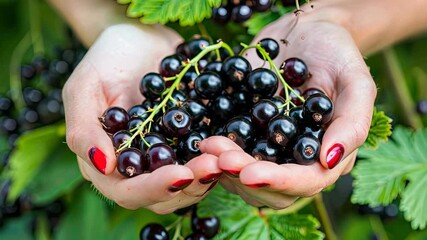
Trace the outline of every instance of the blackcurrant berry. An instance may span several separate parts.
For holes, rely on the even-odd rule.
[[[269,10],[272,4],[272,0],[252,0],[253,4],[253,9],[259,12],[263,12]]]
[[[212,18],[216,23],[220,24],[224,24],[228,22],[230,18],[230,14],[229,9],[223,6],[220,6],[220,7],[212,9]]]
[[[219,74],[221,74],[221,71],[223,63],[220,61],[213,61],[209,63],[208,63],[204,69],[205,72],[209,71],[211,72],[215,72]]]
[[[172,164],[176,164],[177,159],[176,155],[174,151],[170,146],[165,143],[156,143],[158,144],[151,145],[147,150],[145,156],[145,158],[148,163],[149,169],[148,167],[148,172],[152,172],[159,168],[163,166]]]
[[[162,61],[161,60],[159,71],[160,74],[165,77],[171,77],[175,76],[181,71],[182,67],[182,63],[181,63],[183,59],[178,55],[176,54],[165,57]]]
[[[306,89],[302,94],[302,96],[304,99],[308,99],[307,98],[315,93],[323,93],[324,95],[324,92],[319,89],[315,88],[310,88]]]
[[[155,132],[150,132],[146,134],[145,134],[139,143],[139,148],[142,152],[146,152],[147,149],[151,146],[158,143],[164,143],[166,144],[167,142],[165,138],[162,134]]]
[[[22,65],[20,70],[21,78],[25,80],[29,80],[33,79],[36,75],[36,69],[31,65]]]
[[[44,97],[44,95],[42,91],[41,90],[29,87],[25,87],[23,91],[23,96],[26,106],[32,107],[36,107],[39,102],[41,102]]]
[[[40,119],[40,121],[44,124],[48,124],[53,123],[63,118],[63,107],[62,103],[57,100],[53,98],[47,98],[41,99],[43,100],[37,105],[37,111],[39,115]]]
[[[282,76],[287,83],[292,87],[298,87],[305,83],[305,82],[310,76],[307,65],[300,59],[298,58],[290,58],[286,60],[285,60],[281,66],[280,67],[281,72]]]
[[[248,91],[255,99],[259,99],[270,98],[274,95],[278,87],[278,78],[275,73],[268,69],[264,68],[259,68],[254,70],[249,74],[247,78],[246,85]]]
[[[118,131],[121,130],[127,129],[129,120],[129,116],[127,112],[123,108],[119,107],[111,107],[107,109],[106,109],[102,115],[99,119],[101,123],[104,130],[108,133],[113,134]]]
[[[139,89],[143,96],[149,99],[153,99],[153,100],[160,97],[163,92],[166,88],[166,84],[161,74],[155,73],[148,73],[141,79]]]
[[[285,102],[286,102],[284,98],[280,96],[273,96],[270,100],[274,103],[275,103],[277,107],[279,112],[278,111],[278,115],[283,115],[285,111]]]
[[[175,107],[170,109],[165,112],[162,118],[162,127],[164,131],[168,136],[175,137],[182,137],[188,134],[191,130],[191,124],[192,122],[190,114],[185,111],[184,109]]]
[[[303,116],[305,121],[310,124],[319,125],[317,126],[323,125],[327,123],[332,119],[334,108],[332,101],[325,95],[321,93],[316,93],[307,98],[303,105]]]
[[[252,70],[252,66],[250,64],[244,57],[238,56],[233,56],[224,60],[222,68],[222,75],[226,78],[225,80],[230,84],[228,85],[236,86],[240,86],[241,84],[249,74]]]
[[[121,130],[117,132],[112,136],[112,139],[113,145],[115,149],[119,149],[122,144],[132,137],[132,135],[129,131],[125,130]]]
[[[271,38],[263,38],[259,43],[262,48],[269,54],[269,56],[272,60],[276,58],[278,56],[280,48],[279,49],[279,45],[276,40],[275,40]],[[258,49],[256,52],[259,57],[259,58],[264,59],[260,51]]]
[[[5,96],[0,96],[0,115],[4,114],[8,114],[10,112],[14,105],[12,100],[9,98]]]
[[[298,138],[293,148],[293,156],[296,161],[297,164],[304,165],[309,165],[313,164],[317,161],[319,160],[320,149],[321,145],[318,139],[312,135],[310,134],[303,134],[298,137]]]
[[[207,109],[205,105],[200,101],[196,100],[187,100],[182,104],[182,108],[189,113],[192,119],[192,121],[194,125],[198,123],[203,120],[203,119],[207,114]]]
[[[261,160],[265,161],[276,162],[277,160],[280,156],[280,148],[272,144],[267,140],[265,139],[260,139],[262,140],[257,140],[253,147],[251,151],[251,155],[257,160]]]
[[[189,41],[188,41],[186,49],[185,47],[186,53],[186,55],[191,59],[198,55],[198,54],[208,46],[210,45],[209,41],[207,39],[203,38],[196,38]],[[210,54],[206,54],[204,57],[204,58],[208,58]]]
[[[208,104],[208,114],[209,118],[215,121],[215,122],[222,123],[225,121],[227,121],[234,115],[235,111],[234,103],[232,98],[227,94],[222,93],[219,97],[215,98],[217,99],[211,100]]]
[[[427,115],[427,100],[421,100],[419,101],[418,101],[416,106],[417,112],[421,115]]]
[[[148,118],[149,114],[148,109],[147,107],[141,104],[140,104],[130,107],[127,111],[129,117],[141,117],[139,118],[144,119]]]
[[[258,128],[256,129],[262,130],[266,129],[270,120],[276,116],[277,116],[279,111],[278,110],[277,106],[270,100],[266,99],[262,99],[257,104],[256,103],[252,109],[251,116],[252,123]]]
[[[250,145],[251,145],[255,137],[255,133],[253,129],[250,121],[246,118],[242,116],[239,116],[232,118],[225,126],[223,130],[223,135],[229,138],[229,139],[233,141],[243,149],[245,149]]]
[[[140,234],[140,240],[169,240],[169,234],[167,230],[162,225],[155,223],[151,223],[146,225],[141,229]]]
[[[199,148],[200,143],[203,139],[203,138],[198,132],[194,131],[193,131],[188,134],[188,136],[181,140],[179,142],[177,150],[177,156],[184,164],[195,157],[196,157],[202,154]]]
[[[128,124],[128,128],[126,129],[131,130],[135,130],[139,128],[140,126],[141,125],[142,125],[144,121],[145,120],[138,116],[134,116],[130,117]]]
[[[223,85],[222,80],[219,74],[212,72],[207,71],[199,75],[195,80],[194,84],[194,88],[198,96],[203,99],[214,99],[220,95],[223,90]]]
[[[170,108],[176,107],[183,102],[185,102],[188,98],[187,94],[183,91],[179,90],[172,92],[171,98],[174,100],[167,102],[167,107]]]
[[[147,163],[144,158],[144,157],[141,152],[141,151],[135,148],[130,148],[122,150],[118,155],[117,158],[117,169],[119,173],[126,177],[133,177],[142,174],[146,169],[147,171]]]
[[[269,122],[267,131],[268,135],[268,140],[273,143],[279,146],[285,147],[287,144],[295,139],[298,133],[298,126],[297,124],[291,117],[282,115],[274,118]]]
[[[212,238],[219,232],[220,226],[220,221],[218,217],[214,216],[213,217],[201,218],[198,217],[193,214],[192,219],[191,225],[193,232],[198,233],[200,233],[204,235],[208,238]]]
[[[252,15],[252,10],[249,6],[245,5],[240,5],[233,7],[231,13],[231,18],[234,22],[238,23],[242,23],[250,19]]]

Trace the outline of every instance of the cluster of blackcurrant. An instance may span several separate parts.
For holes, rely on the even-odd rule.
[[[179,45],[176,52],[161,61],[159,72],[151,72],[142,77],[139,88],[145,99],[142,103],[133,106],[127,110],[117,106],[107,108],[99,119],[105,131],[110,134],[117,153],[117,169],[124,176],[131,177],[144,173],[151,172],[160,167],[169,164],[183,164],[201,153],[198,146],[203,139],[212,135],[221,135],[229,138],[258,160],[264,160],[282,163],[312,164],[318,160],[324,127],[331,119],[333,114],[333,102],[318,89],[310,89],[301,94],[296,88],[302,85],[311,76],[304,61],[297,58],[288,58],[279,68],[271,61],[279,54],[279,45],[275,40],[267,38],[253,46],[243,45],[242,54],[235,55],[229,46],[221,41],[214,44],[203,38],[195,38]],[[255,47],[259,56],[267,61],[271,68],[259,68],[252,70],[251,64],[242,56],[243,52]],[[280,81],[283,85],[282,96],[275,96]]]
[[[23,133],[58,121],[64,118],[63,104],[61,96],[62,87],[66,80],[85,53],[85,49],[77,42],[72,42],[68,47],[55,49],[53,58],[43,55],[39,55],[32,58],[32,60],[20,66],[20,79],[17,79],[22,87],[21,89],[12,89],[15,91],[21,91],[16,95],[22,98],[22,105],[13,100],[11,91],[0,95],[0,134],[7,138],[9,145],[4,152],[1,152],[2,160],[0,164],[0,170],[6,169],[9,165],[9,159],[12,152],[15,148],[15,141]],[[31,199],[26,193],[21,194],[14,202],[8,202],[7,197],[11,181],[7,179],[2,182],[0,193],[0,224],[6,221],[10,218],[18,217],[25,213],[36,211],[45,211],[48,216],[51,229],[55,227],[59,217],[60,212],[55,210],[58,202],[49,203],[44,206],[33,206]]]
[[[274,0],[226,0],[225,3],[218,7],[212,9],[212,19],[217,23],[221,24],[225,24],[231,21],[237,23],[242,23],[250,19],[254,12],[263,12],[271,10],[274,5]],[[294,0],[282,0],[281,3],[285,6],[294,6],[298,3]],[[299,0],[298,2],[300,3],[303,1]]]
[[[193,205],[189,207],[184,209],[185,214],[190,214],[191,218],[190,224],[192,232],[186,236],[185,236],[184,240],[206,240],[211,239],[217,235],[220,229],[220,222],[219,218],[215,216],[211,217],[206,217],[202,218],[197,215],[197,205]],[[173,224],[169,227],[165,227],[160,224],[156,223],[150,223],[146,225],[141,229],[140,234],[140,240],[170,240],[169,231],[174,227],[177,229],[174,231],[180,231],[180,228],[176,228],[176,224],[182,224],[182,218],[179,218],[177,223]],[[181,232],[178,232],[177,235],[181,235]]]

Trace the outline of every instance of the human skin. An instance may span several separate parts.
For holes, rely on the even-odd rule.
[[[304,5],[298,19],[291,13],[268,26],[258,34],[253,43],[265,37],[271,37],[279,40],[285,38],[289,44],[282,47],[282,54],[275,60],[277,65],[288,57],[297,56],[306,62],[313,76],[303,88],[318,87],[331,97],[335,104],[334,118],[326,133],[322,147],[320,163],[309,166],[285,165],[278,167],[268,162],[258,162],[224,137],[213,137],[202,142],[201,149],[206,154],[194,159],[184,166],[167,166],[149,174],[145,174],[129,179],[124,178],[115,171],[115,157],[111,142],[97,119],[107,107],[117,105],[126,108],[143,100],[136,87],[140,79],[146,73],[156,70],[161,59],[174,52],[175,46],[183,40],[171,30],[159,25],[147,26],[125,18],[124,9],[112,1],[98,0],[77,0],[73,1],[49,0],[63,15],[86,46],[91,46],[87,54],[67,82],[63,92],[67,129],[67,143],[72,151],[77,154],[79,166],[84,177],[91,182],[106,196],[125,208],[134,209],[144,207],[163,214],[200,201],[215,183],[201,184],[199,179],[218,179],[222,171],[239,172],[239,178],[221,176],[221,183],[229,190],[238,194],[249,203],[256,206],[268,206],[279,209],[287,207],[299,197],[312,196],[336,181],[339,176],[350,171],[354,163],[357,149],[363,142],[368,132],[376,91],[374,83],[362,55],[374,52],[398,41],[425,30],[426,16],[423,12],[426,8],[426,1],[416,0],[409,4],[402,0],[355,1],[351,0],[321,0],[313,1],[314,8]],[[344,149],[342,154],[336,155],[333,166],[326,161],[329,149],[337,143]],[[260,66],[261,62],[252,51],[247,55],[254,67]],[[95,146],[97,150],[97,160],[91,159],[88,153]],[[170,191],[171,186],[184,183],[177,191]]]

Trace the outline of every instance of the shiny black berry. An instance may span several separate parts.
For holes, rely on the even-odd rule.
[[[235,111],[234,103],[232,98],[227,94],[222,93],[219,97],[215,98],[217,99],[211,100],[208,104],[208,114],[209,118],[217,122],[223,123],[223,122],[228,120],[234,115]]]
[[[191,222],[191,226],[194,233],[200,233],[204,235],[208,238],[213,238],[219,231],[220,225],[220,221],[218,217],[214,216],[215,217],[200,218],[196,216],[193,214]]]
[[[144,157],[141,152],[141,151],[135,148],[130,148],[122,150],[118,155],[117,158],[117,169],[121,175],[128,177],[133,177],[142,174],[147,168],[147,164],[145,161]]]
[[[168,136],[175,137],[182,137],[188,134],[191,130],[191,124],[192,122],[190,114],[185,111],[184,109],[175,107],[168,110],[164,113],[162,120],[162,127],[164,131]]]
[[[268,140],[274,144],[280,146],[285,147],[288,143],[292,141],[297,137],[298,131],[298,126],[297,124],[291,117],[282,115],[274,118],[269,122],[267,131],[268,135]]]
[[[304,165],[310,165],[315,163],[315,162],[319,160],[320,150],[321,145],[319,140],[317,138],[310,134],[303,134],[298,137],[298,138],[293,148],[293,157],[296,161],[297,164]]]
[[[425,100],[422,100],[418,101],[416,106],[417,112],[421,115],[427,115],[427,100],[423,99]]]
[[[192,119],[193,124],[196,124],[203,120],[203,119],[207,114],[207,109],[206,107],[201,101],[197,100],[187,100],[182,104],[182,108],[189,113]]]
[[[267,140],[265,139],[259,139],[261,140],[257,140],[253,147],[251,151],[251,155],[257,160],[261,161],[261,160],[265,161],[276,162],[280,156],[280,149],[279,147],[272,144]]]
[[[188,136],[179,141],[177,149],[177,156],[181,162],[185,164],[186,163],[190,160],[197,156],[201,155],[201,150],[200,152],[199,146],[203,138],[198,132],[194,131],[193,131],[188,134]]]
[[[271,6],[273,1],[271,0],[252,0],[253,4],[253,9],[259,12],[263,12],[269,10]]]
[[[246,118],[242,116],[239,116],[232,118],[225,126],[223,130],[223,135],[227,137],[231,140],[233,141],[243,149],[245,149],[250,145],[252,144],[255,137],[255,131],[254,131],[250,121]]]
[[[229,85],[240,86],[241,84],[249,74],[252,70],[252,66],[250,64],[244,57],[238,56],[233,56],[224,60],[222,68],[222,74],[225,78]]]
[[[183,59],[178,55],[176,54],[165,57],[162,61],[161,61],[159,69],[159,72],[162,76],[167,77],[171,77],[175,76],[181,71],[182,67],[182,63]]]
[[[317,126],[323,125],[327,123],[332,119],[334,108],[332,101],[325,95],[321,93],[315,93],[306,99],[303,105],[303,116],[305,121],[310,124],[319,125]]]
[[[287,83],[292,87],[298,87],[305,83],[305,82],[310,76],[307,65],[300,59],[298,58],[290,58],[286,60],[285,60],[281,66],[280,67],[281,72],[282,76]]]
[[[130,117],[134,117],[136,116],[142,118],[140,119],[145,119],[149,116],[148,107],[145,106],[141,104],[137,104],[139,105],[135,105],[128,109],[127,112],[129,116]]]
[[[121,145],[126,141],[132,137],[132,135],[129,131],[125,130],[121,130],[117,132],[112,136],[112,140],[114,148],[116,149],[120,148]]]
[[[167,143],[167,141],[165,137],[161,134],[157,132],[150,132],[146,134],[145,134],[139,143],[139,148],[142,152],[146,152],[147,149],[151,146],[158,143]]]
[[[208,238],[204,235],[200,233],[191,233],[190,235],[186,236],[184,240],[207,240],[210,238]]]
[[[140,240],[169,240],[169,234],[165,227],[162,226],[162,225],[155,223],[151,223],[146,225],[141,229],[140,234]]]
[[[242,23],[250,19],[252,15],[252,10],[249,6],[245,5],[240,5],[233,7],[231,13],[231,20],[232,20],[237,23]]]
[[[168,145],[164,143],[158,143],[149,147],[146,152],[145,157],[145,158],[148,163],[148,172],[152,172],[161,167],[167,165],[176,164],[177,158],[175,153],[173,149]]]
[[[251,118],[252,122],[258,129],[262,130],[266,129],[270,120],[278,115],[278,109],[275,103],[274,104],[271,100],[265,99],[263,99],[253,106],[251,113]]]
[[[253,97],[257,99],[270,98],[274,95],[278,87],[278,78],[275,73],[268,69],[264,68],[259,68],[254,70],[249,74],[247,78],[246,85],[248,91]]]
[[[142,125],[144,121],[145,120],[138,116],[134,116],[130,117],[128,124],[128,130],[135,130],[139,128],[140,126],[141,125]]]
[[[199,75],[195,80],[194,84],[194,88],[198,96],[203,99],[214,99],[220,95],[223,90],[223,82],[219,74],[212,72],[207,71]]]
[[[276,58],[278,56],[280,48],[278,42],[271,38],[263,38],[259,43],[262,48],[269,54],[269,56],[272,60]],[[258,49],[257,52],[256,50],[258,56],[260,57],[258,58],[264,59],[261,53]]]
[[[111,107],[107,109],[106,109],[102,115],[99,119],[101,123],[104,130],[108,133],[113,134],[118,131],[120,130],[127,129],[129,120],[129,116],[127,112],[127,111],[120,107]]]
[[[155,73],[148,73],[141,79],[139,89],[143,96],[149,99],[153,99],[153,100],[160,97],[163,92],[166,88],[166,84],[161,74]]]
[[[189,41],[188,41],[186,49],[185,47],[186,52],[186,56],[191,59],[198,55],[198,54],[208,46],[210,45],[208,39],[204,38],[196,38]],[[210,54],[206,54],[204,57],[204,58],[208,58]]]
[[[212,18],[216,23],[220,24],[224,24],[228,22],[231,14],[229,9],[223,6],[220,6],[220,7],[212,9]]]

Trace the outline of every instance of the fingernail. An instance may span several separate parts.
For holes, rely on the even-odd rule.
[[[244,184],[249,187],[258,189],[259,188],[268,187],[271,185],[267,183],[258,183],[254,184]]]
[[[218,178],[222,175],[222,171],[221,173],[213,173],[206,176],[198,180],[202,184],[209,184],[217,180],[218,180]]]
[[[98,148],[97,147],[93,147],[89,149],[88,154],[91,161],[97,170],[103,174],[105,174],[106,164],[106,157],[104,153]]]
[[[181,180],[180,180],[176,182],[169,187],[169,191],[174,192],[180,191],[181,190],[185,188],[191,184],[194,179],[183,179]]]
[[[331,169],[335,167],[341,160],[344,154],[344,147],[342,144],[336,143],[338,144],[334,144],[328,151],[326,161],[329,169]]]
[[[238,178],[240,173],[240,171],[236,170],[222,170],[222,171],[231,177],[236,178]]]

